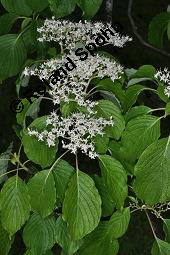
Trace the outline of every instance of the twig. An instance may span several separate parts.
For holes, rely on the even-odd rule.
[[[155,47],[145,41],[138,32],[137,29],[137,27],[132,16],[132,12],[133,0],[129,0],[128,9],[128,17],[130,21],[133,31],[136,36],[141,43],[142,44],[147,47],[154,51],[155,51],[165,56],[170,57],[170,53],[166,52],[166,51]]]
[[[153,226],[151,220],[147,211],[145,210],[146,215],[148,219],[152,232],[154,236],[155,240],[157,240],[157,237]]]
[[[64,158],[65,154],[66,154],[70,151],[68,150],[66,151],[58,158],[57,159],[54,163],[49,170],[45,180],[45,184],[49,176],[53,169],[56,165],[62,158],[63,156]]]
[[[18,169],[14,169],[9,171],[5,173],[0,175],[0,178],[4,176],[9,174],[10,173],[15,172],[21,170],[26,170],[23,168],[16,168]]]

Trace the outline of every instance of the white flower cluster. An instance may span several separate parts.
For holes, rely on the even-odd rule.
[[[97,118],[94,111],[97,102],[96,102],[89,98],[94,88],[89,87],[92,79],[97,78],[101,79],[107,77],[114,81],[119,78],[123,72],[123,67],[113,60],[113,59],[94,53],[97,47],[96,44],[99,46],[108,44],[112,44],[115,46],[122,47],[126,42],[132,40],[127,36],[121,36],[112,29],[110,24],[105,25],[100,22],[93,23],[85,21],[77,23],[62,20],[55,20],[54,18],[51,20],[46,20],[43,26],[38,30],[41,35],[38,41],[54,41],[59,43],[62,49],[66,49],[69,50],[69,54],[65,54],[60,58],[56,58],[48,60],[37,66],[30,67],[25,69],[24,74],[38,76],[40,80],[44,81],[49,88],[49,94],[52,98],[54,105],[66,102],[74,101],[80,106],[87,108],[87,113],[73,112],[66,118],[61,117],[54,112],[49,115],[46,122],[47,128],[40,132],[36,130],[28,130],[29,135],[32,135],[37,137],[39,141],[46,141],[49,147],[55,145],[57,141],[57,138],[61,138],[63,148],[68,149],[75,154],[79,150],[86,154],[91,158],[94,158],[98,156],[95,150],[95,139],[96,135],[103,135],[105,127],[109,125],[113,127],[114,123],[112,119],[107,120],[103,118]]]
[[[83,153],[87,154],[91,158],[95,158],[99,155],[95,151],[95,146],[94,139],[96,135],[103,135],[104,133],[103,131],[106,126],[109,125],[113,126],[114,123],[112,119],[108,120],[101,118],[96,118],[88,114],[78,113],[74,113],[67,118],[61,118],[53,111],[46,121],[46,125],[49,126],[50,124],[50,131],[45,130],[41,132],[34,130],[28,130],[29,135],[32,135],[37,137],[39,141],[46,141],[49,147],[51,146],[55,146],[56,142],[56,138],[62,138],[62,147],[69,150],[74,154],[80,149]]]
[[[26,68],[24,72],[25,75],[33,75],[38,76],[40,80],[44,79],[49,80],[50,84],[50,88],[49,93],[53,100],[54,105],[59,104],[63,101],[68,102],[73,99],[80,106],[85,106],[90,113],[92,110],[97,103],[87,99],[87,95],[86,91],[90,81],[92,79],[97,77],[101,79],[105,77],[109,77],[113,81],[120,78],[120,77],[123,72],[123,67],[119,64],[109,58],[107,58],[98,54],[94,57],[90,56],[84,61],[79,60],[79,58],[72,53],[69,55],[65,55],[60,59],[52,59],[45,62],[39,66],[33,69]],[[69,72],[64,69],[67,74],[59,81],[50,78],[55,71],[61,67],[61,64],[66,64],[68,57],[72,62],[68,64],[74,65],[75,68]]]
[[[53,73],[62,66],[63,66],[68,62],[67,58],[69,57],[76,66],[72,71],[67,73],[68,80],[69,79],[73,79],[79,81],[89,81],[93,76],[101,78],[101,79],[107,76],[108,77],[112,79],[112,81],[115,81],[115,79],[119,79],[121,74],[123,73],[123,67],[111,58],[96,54],[95,57],[91,56],[89,56],[86,60],[82,61],[76,56],[75,56],[73,52],[72,52],[68,55],[64,54],[61,59],[58,58],[54,58],[46,61],[42,64],[37,67],[33,67],[33,68],[26,67],[24,71],[24,75],[31,75],[38,76],[40,80],[44,79],[48,80]]]
[[[70,50],[75,48],[77,42],[88,43],[93,43],[95,40],[95,36],[103,30],[110,29],[114,31],[114,35],[111,35],[109,39],[108,37],[107,44],[113,44],[114,46],[121,47],[127,42],[132,40],[127,36],[122,36],[114,30],[113,29],[109,23],[105,25],[101,22],[94,22],[94,23],[86,21],[77,23],[66,20],[55,20],[55,17],[52,17],[52,19],[46,19],[43,26],[37,29],[40,34],[40,36],[38,40],[41,42],[46,41],[52,41],[57,42],[65,48]]]
[[[169,97],[170,97],[170,70],[169,72],[168,68],[164,68],[163,72],[162,70],[160,70],[155,74],[155,78],[158,79],[163,82],[167,85],[165,89],[164,90],[165,95]]]

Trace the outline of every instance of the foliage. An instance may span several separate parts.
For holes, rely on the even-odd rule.
[[[53,16],[59,19],[74,13],[76,8],[83,13],[84,18],[91,19],[98,11],[103,1],[75,0],[68,1],[52,0],[22,0],[17,1],[1,0],[2,5],[7,12],[0,17],[0,79],[4,80],[11,77],[16,76],[16,90],[25,108],[23,112],[16,114],[16,135],[21,145],[17,151],[11,143],[5,152],[0,155],[0,182],[1,186],[0,199],[0,242],[1,246],[0,255],[7,255],[13,248],[12,244],[17,235],[21,235],[25,246],[25,255],[53,255],[53,249],[57,244],[61,249],[61,255],[71,255],[75,254],[86,255],[116,255],[119,251],[119,239],[126,234],[133,211],[143,211],[147,215],[155,240],[151,251],[151,255],[165,255],[170,253],[170,224],[169,219],[164,219],[163,213],[169,210],[170,194],[169,182],[170,158],[170,137],[163,137],[161,131],[161,124],[170,116],[170,100],[169,87],[164,76],[151,65],[144,65],[137,69],[125,69],[111,56],[98,48],[95,57],[91,56],[87,65],[79,60],[78,64],[79,72],[72,72],[67,81],[63,77],[63,92],[56,96],[56,82],[51,90],[51,85],[54,80],[50,80],[47,93],[44,97],[34,98],[33,105],[27,98],[23,99],[20,92],[26,87],[32,85],[36,88],[36,83],[31,77],[36,69],[40,84],[45,77],[41,75],[41,71],[47,76],[52,73],[50,68],[55,69],[68,52],[61,43],[38,41],[38,35],[37,29],[43,25],[44,19]],[[163,44],[159,38],[163,36],[164,29],[169,25],[169,12],[155,18],[150,26],[150,42],[159,47]],[[162,220],[165,234],[165,240],[161,240],[152,226],[151,213]],[[40,110],[43,101],[55,101],[57,96],[58,102],[53,105],[53,112],[46,113]],[[145,101],[145,95],[155,96],[162,108],[153,107]],[[114,36],[114,45],[122,47],[129,37]],[[74,92],[66,96],[64,89],[72,83]],[[97,166],[92,174],[89,169],[93,161]],[[81,40],[75,47],[85,46]],[[79,90],[83,84],[87,85],[83,91]],[[99,23],[91,25],[98,29]],[[68,146],[67,140],[72,140]],[[170,76],[166,69],[166,75]],[[73,87],[78,83],[79,87]],[[164,22],[159,23],[160,19]]]
[[[164,41],[165,35],[166,32],[166,37],[169,41],[170,39],[170,6],[168,6],[167,11],[168,12],[163,12],[155,16],[151,21],[149,25],[148,39],[151,44],[159,48],[163,48]]]

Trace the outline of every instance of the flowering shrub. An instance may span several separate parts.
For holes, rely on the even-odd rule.
[[[125,68],[111,55],[99,47],[91,54],[85,46],[89,43],[94,43],[95,35],[108,28],[112,29],[113,33],[106,42],[105,46],[109,44],[113,47],[122,47],[132,42],[130,37],[121,35],[112,28],[110,24],[86,21],[77,23],[53,18],[44,21],[39,20],[38,33],[39,42],[36,51],[32,50],[34,54],[37,50],[37,59],[28,61],[24,65],[17,81],[17,89],[18,95],[23,86],[28,86],[35,81],[47,85],[47,93],[37,98],[33,98],[33,104],[27,99],[22,99],[24,112],[16,114],[16,121],[15,132],[20,142],[20,146],[17,152],[12,142],[8,148],[0,157],[0,181],[2,185],[0,196],[0,234],[1,254],[5,255],[9,253],[16,236],[20,234],[25,245],[25,255],[49,255],[54,254],[56,246],[60,248],[57,254],[66,255],[78,254],[83,255],[116,255],[119,251],[119,240],[126,232],[134,212],[142,211],[146,215],[155,239],[151,251],[151,255],[170,255],[170,227],[169,220],[163,216],[169,210],[170,196],[170,139],[169,134],[161,134],[161,124],[170,114],[170,74],[167,68],[163,70],[157,70],[151,65],[141,66],[138,70]],[[72,12],[75,7],[74,1],[70,1],[64,12],[59,3],[59,12],[54,1],[49,0],[50,8],[55,11],[56,17],[62,17]],[[165,240],[159,236],[153,225],[152,214],[163,223],[165,236]],[[30,1],[27,8],[32,8],[40,12],[48,6],[47,0],[36,6],[34,1]],[[4,79],[18,73],[19,66],[15,69],[8,69],[8,58]],[[161,107],[152,107],[143,95],[156,98]],[[76,1],[88,17],[93,16],[82,1]],[[0,39],[0,50],[2,52],[1,43],[5,36],[12,40],[17,37],[13,35],[3,35]],[[38,22],[27,18],[22,26],[26,26],[31,22]],[[40,57],[40,47],[46,47],[45,53]],[[74,54],[78,48],[82,48],[81,55]],[[70,71],[65,73],[64,65],[69,65]],[[2,3],[8,11],[7,1],[3,0]],[[9,170],[8,162],[15,166]],[[40,108],[45,101],[45,109]],[[99,7],[96,3],[96,13]],[[49,46],[51,42],[54,47]]]

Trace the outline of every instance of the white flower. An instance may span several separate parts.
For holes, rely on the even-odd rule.
[[[91,80],[97,77],[101,79],[105,77],[109,77],[113,81],[120,78],[123,71],[123,67],[119,64],[113,60],[107,57],[101,56],[97,53],[95,57],[91,56],[86,60],[82,62],[73,52],[69,55],[65,55],[60,59],[52,59],[45,62],[37,67],[30,68],[30,74],[37,76],[42,80],[44,79],[49,80],[50,87],[49,91],[49,95],[52,97],[54,105],[59,104],[64,101],[64,102],[75,101],[80,106],[85,106],[91,114],[96,103],[87,98],[87,89]],[[66,73],[62,78],[58,75],[59,79],[57,82],[56,78],[52,78],[52,76],[56,70],[60,70],[58,69],[63,67]],[[72,67],[72,71],[68,71],[64,66],[69,63]],[[29,70],[27,67],[24,73],[29,75]],[[70,60],[68,60],[68,56]]]
[[[108,120],[101,118],[95,118],[94,116],[81,113],[73,113],[70,117],[66,118],[61,118],[59,119],[58,115],[53,111],[49,117],[48,117],[46,122],[47,126],[52,125],[50,131],[45,130],[41,132],[34,130],[29,130],[29,135],[33,135],[37,137],[40,141],[46,141],[49,147],[56,145],[56,139],[60,137],[62,140],[62,147],[69,150],[75,154],[79,150],[86,154],[91,158],[97,158],[97,153],[95,152],[95,148],[94,139],[96,135],[104,135],[104,128],[109,125],[113,127],[114,123],[112,119]]]
[[[113,44],[114,46],[121,47],[127,42],[132,40],[127,36],[122,36],[118,33],[112,28],[110,23],[105,24],[101,22],[94,22],[94,23],[86,21],[77,23],[66,20],[55,20],[55,17],[52,17],[52,19],[46,19],[43,26],[37,29],[40,35],[40,36],[38,40],[41,42],[46,41],[52,41],[57,42],[65,48],[71,50],[69,49],[74,49],[77,43],[77,42],[88,43],[94,43],[96,38],[100,32],[100,34],[104,34],[100,30],[105,31],[106,29],[110,29],[112,30],[112,34],[107,34],[109,35],[104,37],[107,38],[106,43],[107,44]]]
[[[165,95],[169,97],[170,97],[170,86],[167,86],[164,91]]]
[[[155,78],[158,79],[163,82],[167,85],[165,89],[164,90],[165,95],[169,97],[170,97],[170,70],[169,72],[168,68],[164,68],[163,72],[162,70],[157,71],[156,75],[155,73]]]
[[[25,68],[23,72],[23,75],[28,76],[30,75],[30,68],[26,67]]]

